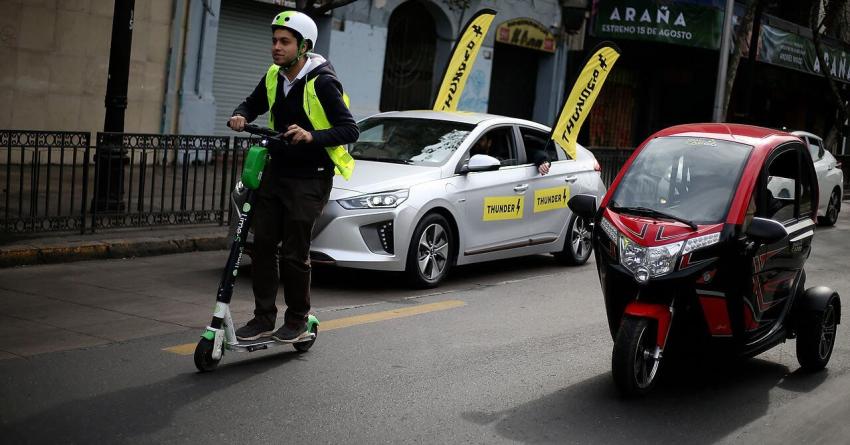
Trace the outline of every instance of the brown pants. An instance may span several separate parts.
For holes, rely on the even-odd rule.
[[[332,178],[276,178],[266,174],[256,196],[254,207],[254,245],[252,259],[252,277],[255,300],[255,317],[271,326],[275,325],[277,310],[275,302],[279,285],[282,278],[286,310],[283,322],[291,327],[300,327],[305,323],[310,307],[311,266],[309,256],[313,226],[328,201],[332,185]],[[280,253],[282,263],[279,269],[278,256],[278,244],[282,242]]]

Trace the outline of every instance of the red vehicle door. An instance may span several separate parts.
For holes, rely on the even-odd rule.
[[[755,216],[772,219],[782,224],[788,233],[786,237],[774,243],[762,245],[752,251],[749,259],[752,267],[752,291],[744,294],[742,321],[745,343],[752,345],[781,328],[788,311],[798,290],[803,290],[805,277],[803,265],[810,252],[814,232],[813,203],[817,202],[817,185],[811,161],[803,146],[798,143],[788,143],[775,148],[768,157],[760,175],[751,205],[756,206]]]

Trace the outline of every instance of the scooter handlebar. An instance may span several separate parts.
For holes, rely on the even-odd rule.
[[[256,135],[270,137],[277,137],[281,134],[274,130],[269,128],[263,127],[253,124],[247,124],[243,127],[243,131]],[[227,125],[230,129],[230,121],[227,121]]]

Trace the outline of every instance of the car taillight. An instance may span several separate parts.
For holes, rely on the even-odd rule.
[[[594,170],[598,172],[601,172],[601,166],[597,160],[594,160]]]

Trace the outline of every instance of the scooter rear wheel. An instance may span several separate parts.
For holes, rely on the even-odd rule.
[[[318,334],[318,326],[314,325],[311,331],[315,336],[312,340],[304,342],[293,343],[293,347],[300,352],[307,352],[312,346],[315,342],[317,338]]]
[[[214,370],[219,364],[220,360],[213,359],[212,355],[213,349],[213,341],[204,338],[202,338],[198,343],[194,352],[194,362],[197,368],[201,372],[209,372]]]
[[[656,342],[656,329],[650,321],[644,318],[624,317],[616,337],[613,351],[612,364],[612,374],[618,390],[625,396],[638,396],[648,393],[654,386],[657,380],[661,362],[655,358]]]

